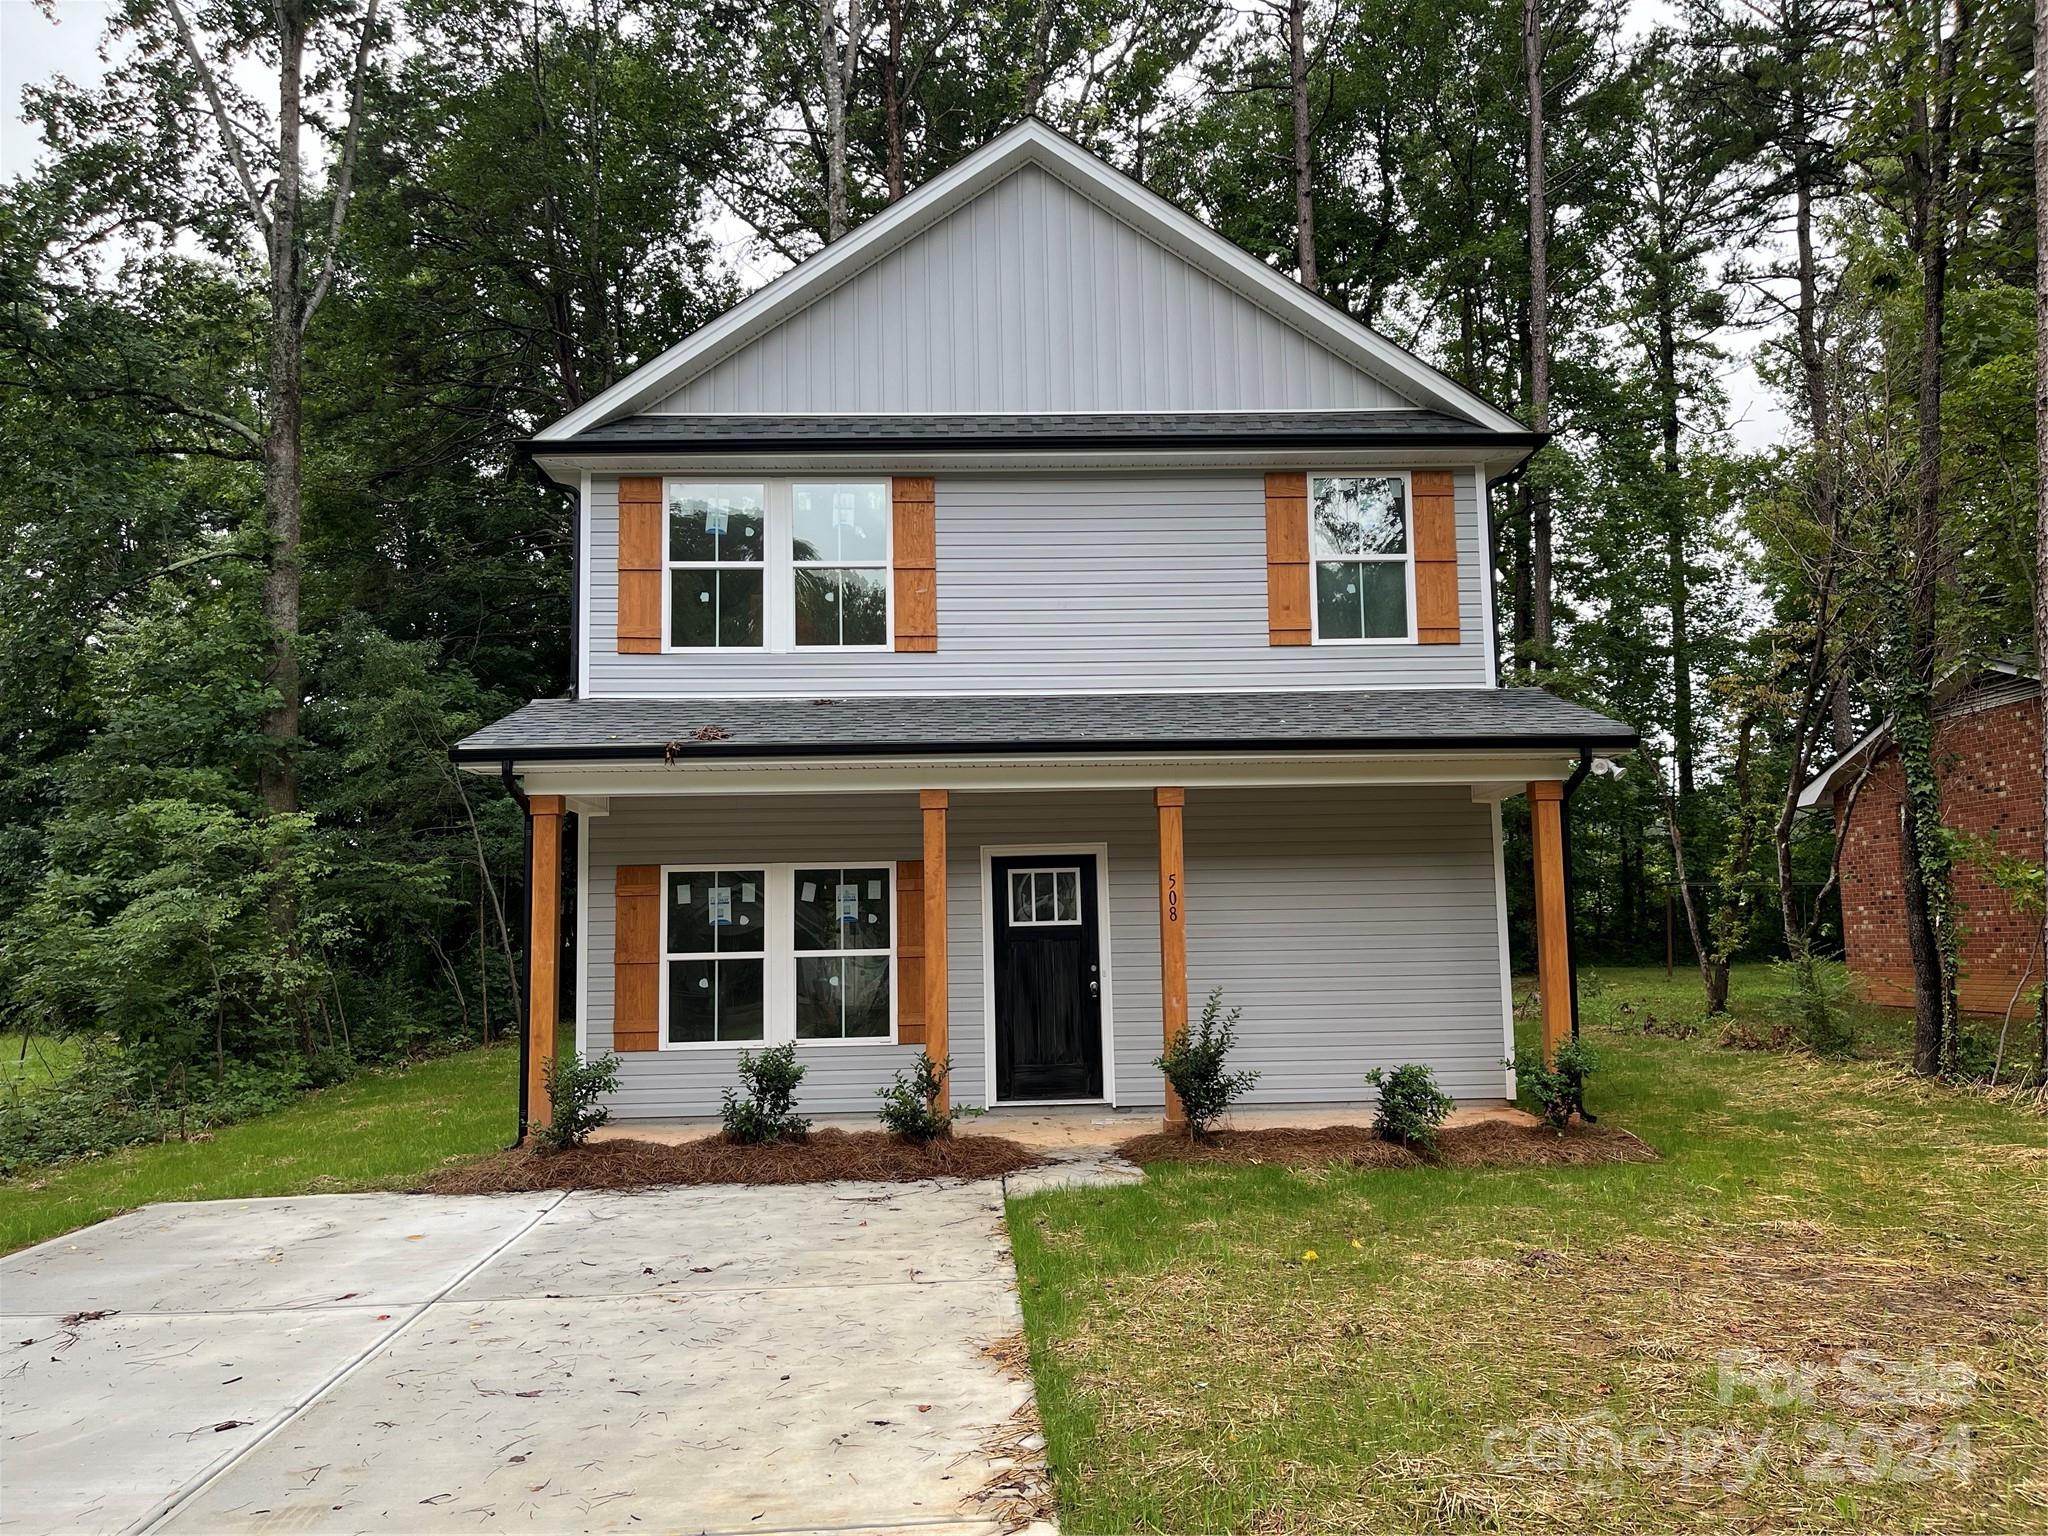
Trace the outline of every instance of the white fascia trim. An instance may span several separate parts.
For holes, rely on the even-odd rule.
[[[1521,423],[1234,245],[1194,218],[1034,119],[1026,119],[853,232],[784,274],[590,401],[535,434],[538,441],[555,441],[644,408],[687,382],[686,370],[707,368],[813,301],[813,289],[827,292],[1025,164],[1038,165],[1120,219],[1365,372],[1404,387],[1419,402],[1500,431],[1525,431]]]
[[[1236,470],[1298,469],[1311,473],[1340,473],[1356,468],[1476,467],[1486,480],[1497,479],[1494,449],[1417,447],[1312,451],[1299,449],[1048,451],[1027,449],[970,453],[867,451],[848,449],[760,454],[535,454],[533,462],[557,484],[574,485],[591,474],[678,475],[743,474],[760,476],[831,473],[873,473],[879,466],[900,474],[1091,470],[1142,471],[1165,469]]]
[[[595,761],[515,764],[529,794],[601,795],[613,798],[672,795],[750,795],[900,793],[942,787],[963,791],[1018,792],[1057,790],[1150,789],[1166,782],[1191,788],[1244,788],[1305,785],[1405,786],[1444,785],[1523,788],[1529,781],[1565,777],[1577,764],[1576,754],[1561,749],[1546,751],[1447,753],[1439,755],[1360,753],[1265,758],[1225,754],[1182,754],[1154,759],[1122,754],[1077,754],[1052,760],[1020,758],[760,759],[662,765]]]

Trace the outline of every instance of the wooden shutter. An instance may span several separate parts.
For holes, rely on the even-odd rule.
[[[922,1046],[926,1043],[924,1003],[924,881],[922,860],[900,861],[896,866],[896,943],[897,947],[896,996],[898,1043]]]
[[[656,866],[619,866],[614,875],[615,932],[613,1049],[621,1053],[658,1050],[662,912],[660,868]]]
[[[1301,472],[1276,472],[1265,475],[1269,620],[1269,643],[1274,646],[1305,646],[1311,643],[1309,548],[1306,475]]]
[[[619,532],[618,572],[617,647],[618,653],[659,653],[662,647],[663,523],[661,478],[628,476],[618,481]]]
[[[892,481],[894,593],[894,649],[900,652],[933,652],[937,649],[935,551],[935,497],[932,477],[898,477]]]
[[[1411,475],[1418,641],[1423,644],[1458,644],[1460,636],[1458,561],[1455,519],[1455,475],[1451,470],[1416,470]]]

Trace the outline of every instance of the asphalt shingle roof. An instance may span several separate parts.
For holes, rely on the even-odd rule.
[[[1500,432],[1430,409],[1358,411],[835,415],[635,415],[591,428],[567,439],[527,442],[533,453],[592,451],[733,452],[828,446],[877,450],[931,449],[1208,447],[1215,448],[1374,446],[1536,446],[1541,434]]]
[[[958,695],[817,699],[545,700],[533,702],[465,739],[453,751],[458,760],[662,757],[671,743],[682,758],[1009,752],[1034,755],[1107,750],[1431,750],[1536,747],[1626,749],[1637,742],[1632,728],[1535,688],[1069,695]]]

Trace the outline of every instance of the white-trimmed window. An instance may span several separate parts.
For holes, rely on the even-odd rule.
[[[767,870],[757,868],[673,870],[665,871],[665,1042],[673,1046],[763,1042],[767,1017]]]
[[[666,648],[672,651],[751,649],[785,652],[797,649],[891,649],[893,633],[891,562],[893,518],[889,480],[779,480],[709,481],[666,480],[667,558]]]
[[[1078,926],[1082,922],[1080,872],[1077,866],[1012,869],[1009,876],[1009,925],[1014,928],[1026,927]]]
[[[803,1046],[835,1042],[893,1043],[895,1036],[894,864],[816,861],[713,868],[663,868],[664,950],[661,1009],[663,1049],[762,1046],[792,1040]]]
[[[1314,637],[1317,643],[1412,641],[1414,604],[1408,477],[1404,471],[1373,474],[1311,477],[1309,484],[1309,527],[1314,576]]]
[[[666,486],[668,571],[668,644],[675,649],[762,648],[766,633],[766,553],[768,541],[765,488],[759,484],[671,482]]]
[[[791,558],[793,583],[794,643],[797,647],[882,647],[889,644],[891,502],[888,482],[794,482],[791,487]]]
[[[892,868],[879,866],[804,866],[794,869],[791,938],[794,967],[794,1033],[797,1040],[885,1039],[892,1034]]]

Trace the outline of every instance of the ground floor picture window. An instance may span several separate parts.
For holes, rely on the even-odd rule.
[[[766,1019],[766,873],[765,869],[670,871],[666,907],[667,1037],[674,1044],[762,1042]]]
[[[894,1036],[894,866],[813,863],[665,870],[665,1043],[673,1047],[892,1040]]]

